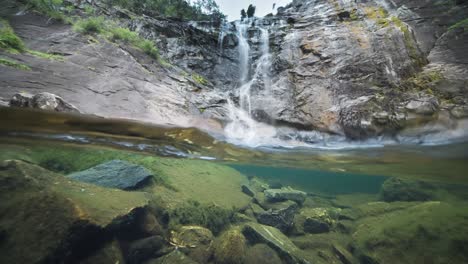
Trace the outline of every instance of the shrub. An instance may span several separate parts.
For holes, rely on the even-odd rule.
[[[142,40],[142,41],[136,44],[136,46],[142,50],[144,52],[151,57],[155,59],[158,59],[159,57],[159,52],[152,41],[148,40]]]
[[[74,24],[73,29],[78,32],[85,34],[91,34],[95,33],[98,34],[104,32],[104,31],[106,27],[105,22],[103,17],[89,17],[91,18],[83,19],[79,20]]]
[[[140,37],[139,37],[137,33],[129,30],[130,29],[120,27],[110,28],[110,38],[112,41],[119,40],[129,43],[134,44],[138,42]]]
[[[63,0],[29,0],[29,4],[36,10],[41,13],[47,16],[58,20],[63,21],[66,19],[60,10],[64,5],[63,4]]]

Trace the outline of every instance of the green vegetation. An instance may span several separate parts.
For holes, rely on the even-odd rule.
[[[180,19],[202,21],[211,21],[219,23],[226,17],[219,9],[219,7],[214,0],[197,0],[193,1],[179,0],[107,0],[107,5],[117,5],[130,10],[138,14],[144,14],[152,16],[174,17]]]
[[[0,58],[0,65],[3,65],[15,68],[21,70],[30,70],[32,69],[28,66],[24,64],[19,63],[15,61],[3,58]]]
[[[199,225],[205,227],[209,229],[215,234],[219,233],[228,225],[234,221],[235,210],[224,209],[224,208],[214,205],[203,205],[196,201],[190,200],[180,207],[174,209],[169,212],[169,227],[172,229],[177,229],[178,226],[183,225]]]
[[[64,6],[63,0],[28,0],[28,4],[34,9],[43,14],[51,18],[56,19],[60,21],[64,21],[66,20],[64,15],[62,11],[60,10],[65,7]]]
[[[25,46],[22,40],[16,35],[14,31],[6,20],[0,20],[0,49],[6,50],[7,52],[14,53],[20,53],[24,51],[25,50]]]
[[[194,73],[193,72],[192,77],[196,83],[197,82],[199,84],[203,85],[207,85],[208,83],[208,81],[202,76],[198,74]]]
[[[106,27],[104,17],[92,17],[85,19],[81,19],[75,22],[75,23],[73,27],[74,30],[80,33],[87,34],[97,34],[102,33],[104,32]]]
[[[464,31],[467,31],[468,29],[468,18],[467,18],[465,19],[464,19],[449,27],[449,30],[454,30],[458,28],[463,28]]]
[[[406,46],[408,50],[409,56],[417,65],[421,67],[426,63],[426,59],[420,56],[419,52],[416,45],[414,41],[411,33],[406,24],[401,21],[398,17],[392,16],[391,19],[395,26],[397,26],[404,35],[405,46]]]
[[[246,263],[244,261],[247,249],[246,243],[246,239],[239,228],[235,228],[237,229],[232,229],[225,232],[218,238],[214,244],[214,256],[216,263],[223,264],[237,264]]]
[[[64,61],[64,57],[60,55],[53,54],[47,53],[42,52],[33,50],[27,50],[26,52],[36,57],[38,57],[46,59],[60,61]]]

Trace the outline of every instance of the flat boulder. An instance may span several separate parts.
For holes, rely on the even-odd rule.
[[[307,208],[300,211],[294,218],[294,233],[300,235],[306,233],[316,234],[329,232],[336,221],[338,217],[338,212],[336,211],[341,209],[323,208]]]
[[[396,178],[390,178],[385,181],[382,186],[380,192],[380,199],[386,202],[405,201],[425,201],[432,200],[436,198],[435,191],[437,190],[436,186],[430,183],[425,182],[421,181],[404,179]]]
[[[292,227],[294,223],[294,217],[297,212],[299,208],[296,202],[290,201],[287,201],[276,204],[275,208],[271,208],[266,211],[259,211],[256,213],[256,217],[259,223],[275,227],[282,231],[283,233],[287,233]]]
[[[73,104],[69,103],[59,96],[51,93],[44,92],[34,95],[27,93],[18,93],[14,95],[11,99],[9,103],[10,106],[16,107],[33,108],[51,111],[63,112],[76,113],[81,113]]]
[[[302,263],[304,264],[313,263],[305,257],[305,253],[301,250],[286,236],[279,230],[273,227],[254,223],[248,223],[243,227],[243,232],[246,238],[252,243],[262,243],[266,244],[277,252],[278,254],[286,263],[291,264]]]
[[[125,190],[130,190],[139,188],[149,181],[153,174],[144,167],[119,160],[114,160],[101,164],[83,171],[78,172],[67,175],[67,177],[78,181],[85,182],[108,188],[115,188]]]
[[[35,165],[21,161],[11,160],[0,162],[0,214],[0,229],[5,231],[4,238],[0,245],[0,263],[71,263],[89,257],[94,254],[95,250],[105,245],[108,238],[116,235],[115,231],[122,229],[124,224],[129,224],[133,221],[135,212],[145,210],[149,203],[145,193],[139,192],[127,192],[119,190],[109,189],[68,179],[62,175],[56,174]]]
[[[293,189],[290,187],[284,187],[280,189],[268,189],[264,191],[265,196],[268,202],[277,202],[281,201],[290,200],[295,201],[301,204],[305,201],[307,195],[305,192]]]

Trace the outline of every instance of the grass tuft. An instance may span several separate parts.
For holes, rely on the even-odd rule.
[[[38,57],[46,59],[60,61],[64,61],[64,57],[63,56],[54,54],[46,53],[38,51],[31,50],[27,50],[27,54],[28,53],[36,57]]]
[[[11,53],[20,53],[24,51],[25,50],[25,46],[22,40],[15,33],[9,24],[6,20],[0,20],[0,49],[6,50],[7,51]]]
[[[85,34],[99,34],[104,32],[106,28],[106,23],[105,25],[104,17],[92,17],[85,19],[81,19],[76,22],[75,23],[73,27],[74,30],[80,33]]]
[[[32,69],[28,66],[24,64],[19,63],[15,61],[3,58],[0,58],[0,65],[4,65],[10,67],[16,68],[16,69],[28,71]]]
[[[463,28],[465,32],[466,31],[468,30],[468,18],[464,19],[460,21],[449,27],[449,30],[454,30],[458,28]]]

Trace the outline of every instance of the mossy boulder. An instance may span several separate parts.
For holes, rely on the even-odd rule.
[[[311,234],[325,233],[330,231],[338,219],[340,209],[334,208],[303,208],[294,218],[294,233],[296,234],[313,233]]]
[[[171,253],[166,255],[159,258],[146,261],[144,264],[197,264],[197,262],[193,260],[182,252],[178,250],[175,250]]]
[[[468,217],[468,206],[464,204],[452,204],[441,202],[424,202],[422,203],[408,203],[408,206],[392,210],[377,210],[357,222],[356,230],[352,235],[357,250],[360,254],[361,261],[367,263],[468,263],[468,238],[468,228],[466,224]],[[381,208],[383,203],[375,205]]]
[[[138,192],[126,192],[112,189],[108,189],[70,180],[61,175],[53,173],[35,165],[20,161],[11,160],[0,162],[0,213],[2,217],[0,221],[0,230],[4,230],[5,237],[0,245],[0,263],[67,263],[86,258],[92,255],[108,241],[122,225],[124,229],[128,226],[132,226],[133,215],[140,210],[144,210],[148,203],[146,194]]]
[[[245,260],[245,264],[282,264],[282,262],[277,253],[267,245],[266,244],[262,244],[260,243],[248,248]]]
[[[274,202],[290,200],[294,201],[300,204],[302,204],[305,200],[307,196],[308,195],[304,192],[290,188],[291,187],[284,187],[280,189],[269,189],[264,191],[265,196],[268,201],[270,202]]]
[[[220,264],[239,264],[244,263],[247,248],[246,243],[246,239],[242,233],[240,228],[235,228],[229,230],[225,232],[218,238],[214,244],[214,257],[215,263]]]
[[[432,184],[426,182],[396,178],[390,178],[383,183],[380,193],[381,199],[386,202],[403,201],[426,201],[431,200],[436,198],[435,191],[436,187]]]
[[[192,259],[200,263],[207,263],[212,256],[213,252],[212,242],[213,244],[214,237],[212,233],[209,229],[203,227],[197,226],[183,226],[177,231],[172,231],[171,234],[170,243],[178,248],[185,253]]]

